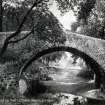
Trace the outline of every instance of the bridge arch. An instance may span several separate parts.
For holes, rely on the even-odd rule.
[[[96,88],[100,88],[101,83],[102,85],[102,80],[103,76],[102,78],[102,72],[104,72],[103,67],[102,69],[101,65],[99,65],[97,61],[96,61],[91,57],[85,53],[75,48],[64,46],[60,46],[58,47],[54,47],[43,50],[40,52],[39,52],[30,59],[23,65],[21,69],[20,70],[19,77],[20,79],[22,75],[30,64],[39,58],[45,55],[58,51],[66,51],[76,55],[77,56],[81,57],[86,63],[87,64],[88,64],[95,74],[96,75],[95,84]]]

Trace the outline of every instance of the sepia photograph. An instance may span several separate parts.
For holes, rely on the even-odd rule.
[[[0,0],[0,105],[105,105],[105,0]]]

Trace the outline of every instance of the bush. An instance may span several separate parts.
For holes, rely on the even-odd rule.
[[[86,70],[81,70],[81,71],[77,76],[85,79],[90,80],[94,78],[94,73],[92,71]]]

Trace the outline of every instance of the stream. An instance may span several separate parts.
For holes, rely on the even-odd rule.
[[[57,82],[61,82],[64,83],[62,82],[67,83],[72,83],[70,84],[76,83],[87,82],[88,80],[82,78],[77,76],[81,71],[81,69],[65,68],[56,68],[58,69],[56,73],[54,74],[50,74],[50,77],[54,78],[53,79],[53,81]]]

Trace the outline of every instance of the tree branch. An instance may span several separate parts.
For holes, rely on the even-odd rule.
[[[29,36],[33,31],[33,29],[23,37],[19,39],[7,42],[10,44],[13,43],[16,43],[22,40],[23,40]]]
[[[2,47],[1,51],[0,52],[0,57],[2,57],[2,56],[6,50],[8,46],[10,39],[11,39],[16,36],[21,32],[21,27],[22,29],[23,25],[25,22],[28,16],[34,7],[41,3],[43,1],[41,0],[36,0],[29,10],[28,11],[24,17],[21,23],[17,29],[15,33],[11,34],[10,36],[5,39],[4,44]]]
[[[38,4],[42,2],[42,0],[36,0],[36,2],[34,2],[34,3],[30,9],[28,11],[24,17],[21,23],[17,29],[16,32],[9,36],[9,39],[13,38],[15,36],[21,32],[21,29],[27,18],[30,13],[34,7],[38,5]]]

